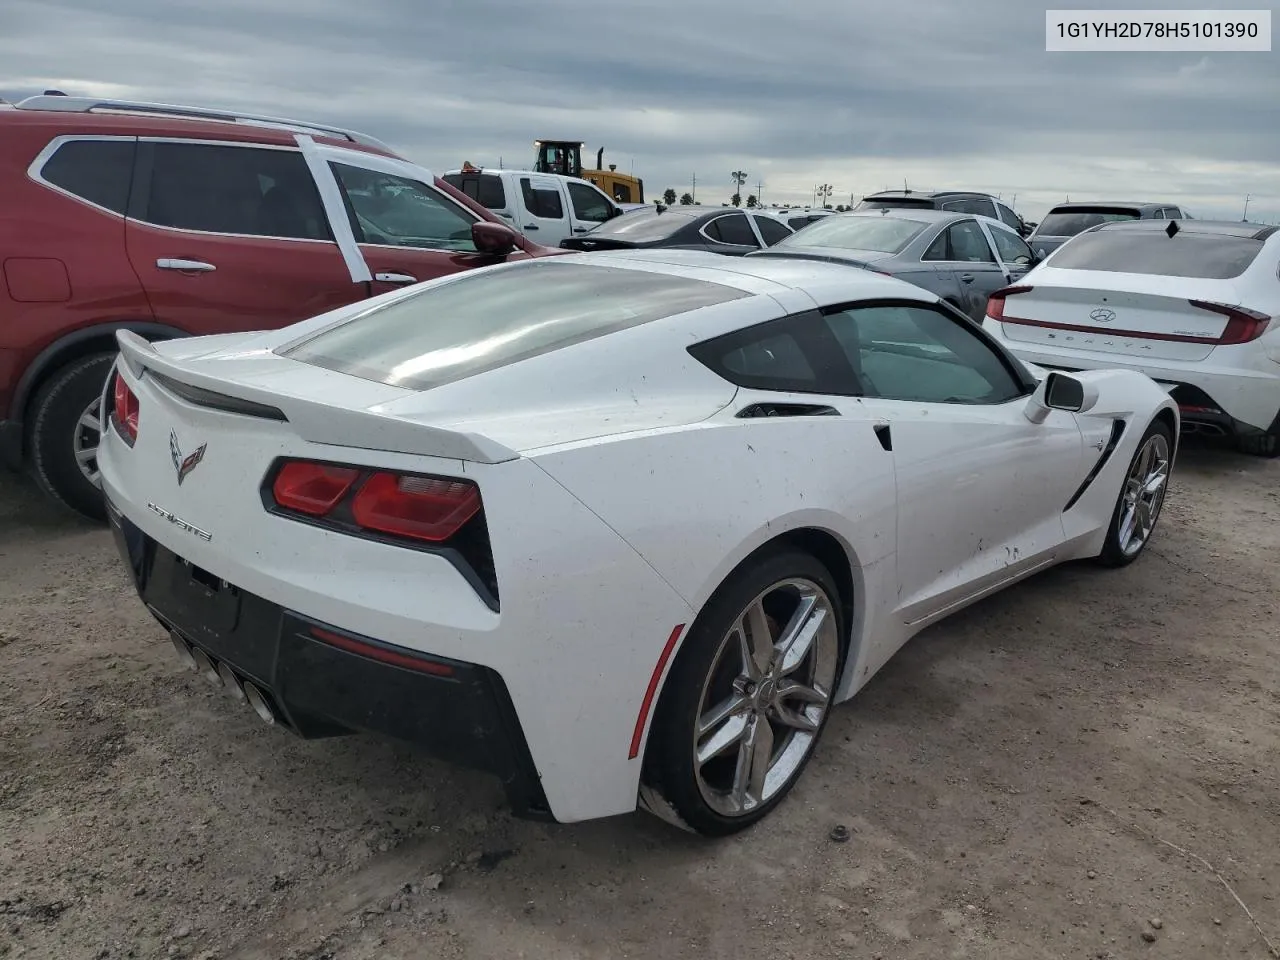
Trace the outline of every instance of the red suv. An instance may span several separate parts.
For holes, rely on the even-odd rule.
[[[115,351],[115,332],[124,327],[151,339],[248,331],[279,327],[400,286],[506,260],[565,253],[533,243],[456,189],[362,133],[299,122],[175,106],[42,95],[0,108],[0,434],[0,460],[17,469],[26,464],[47,493],[86,516],[103,517],[95,460],[100,428],[99,397]]]

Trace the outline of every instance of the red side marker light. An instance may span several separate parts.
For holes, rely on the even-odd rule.
[[[319,627],[311,627],[310,632],[314,638],[342,650],[390,665],[414,671],[438,676],[449,677],[454,675],[453,667],[448,664],[371,644]]]
[[[673,629],[659,658],[651,677],[642,702],[631,741],[628,759],[634,759],[638,756],[645,727],[661,677],[672,654],[677,641],[686,624],[678,624]]]

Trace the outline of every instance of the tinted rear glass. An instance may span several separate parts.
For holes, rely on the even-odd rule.
[[[498,210],[506,207],[505,190],[501,178],[495,175],[457,174],[448,174],[443,177],[444,181],[487,208]]]
[[[653,210],[643,209],[628,213],[611,220],[592,230],[592,237],[602,237],[633,242],[645,242],[664,239],[690,223],[699,215],[670,210],[660,213]]]
[[[855,209],[859,210],[868,209],[880,209],[884,208],[893,209],[911,208],[924,209],[930,209],[934,208],[934,202],[926,199],[908,198],[893,198],[891,199],[862,199]]]
[[[540,259],[485,273],[463,274],[450,281],[376,309],[279,351],[282,356],[359,377],[409,389],[423,390],[654,320],[748,296],[744,291],[717,283],[643,271]]]
[[[61,145],[41,170],[41,175],[50,183],[86,200],[121,214],[126,212],[132,175],[135,141],[131,139],[110,141],[90,140],[67,142]]]
[[[837,216],[825,217],[807,226],[800,232],[779,242],[776,246],[780,248],[793,246],[816,247],[871,251],[892,254],[898,253],[926,228],[927,224],[921,221],[887,216]]]
[[[1106,222],[1141,219],[1139,211],[1131,209],[1101,209],[1087,210],[1076,209],[1065,211],[1051,211],[1043,220],[1037,229],[1037,234],[1047,236],[1074,236],[1090,228]]]
[[[1059,249],[1048,263],[1057,268],[1205,279],[1229,279],[1242,275],[1263,248],[1263,241],[1247,238],[1192,233],[1184,229],[1170,239],[1162,230],[1142,231],[1130,229],[1101,231],[1080,235]]]

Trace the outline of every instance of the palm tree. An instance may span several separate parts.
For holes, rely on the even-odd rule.
[[[677,199],[677,195],[675,190],[671,188],[667,188],[664,192],[663,197],[664,203],[669,206],[675,205]]]
[[[740,189],[745,182],[748,176],[746,172],[739,170],[731,173],[731,178],[734,182],[736,188],[733,197],[733,204],[735,207],[740,205]]]

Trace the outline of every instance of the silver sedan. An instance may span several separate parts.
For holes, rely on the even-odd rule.
[[[1020,279],[1039,259],[1017,233],[995,219],[959,213],[921,209],[885,209],[830,215],[802,228],[768,249],[749,256],[792,257],[844,263],[893,276],[934,292],[977,322],[982,322],[989,294]]]

